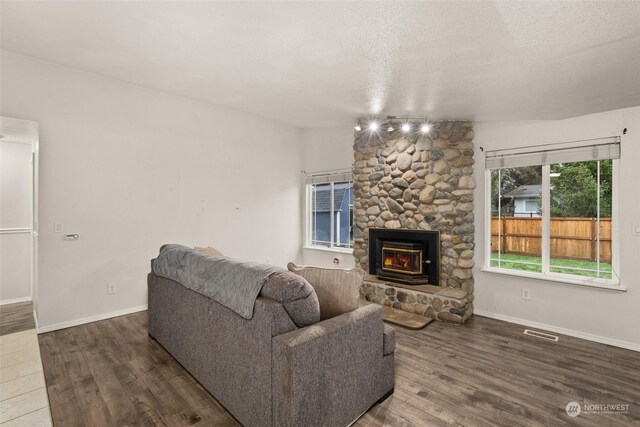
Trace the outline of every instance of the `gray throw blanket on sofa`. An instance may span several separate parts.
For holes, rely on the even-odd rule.
[[[252,319],[254,303],[268,277],[275,272],[286,271],[282,268],[265,264],[199,253],[188,247],[175,244],[164,245],[152,268],[155,274],[180,283],[190,289],[209,297],[247,319]]]

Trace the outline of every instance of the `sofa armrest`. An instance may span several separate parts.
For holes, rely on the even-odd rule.
[[[355,420],[387,392],[394,385],[387,382],[394,374],[382,373],[383,369],[389,370],[388,365],[383,363],[383,308],[378,305],[367,305],[351,312],[272,338],[272,355],[273,425],[284,426],[303,425],[307,426],[322,425],[347,425]]]

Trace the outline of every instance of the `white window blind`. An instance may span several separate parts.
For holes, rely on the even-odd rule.
[[[311,173],[307,174],[306,179],[306,184],[324,184],[334,182],[340,182],[353,181],[353,173],[350,169],[348,170],[343,170],[331,171],[316,173]]]
[[[486,152],[485,163],[485,169],[495,169],[554,164],[596,160],[620,159],[620,136],[611,137],[588,140],[554,144],[549,144],[532,147],[498,150],[490,150]]]

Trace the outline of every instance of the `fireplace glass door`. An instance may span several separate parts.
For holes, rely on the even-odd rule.
[[[422,249],[417,249],[409,248],[402,244],[395,245],[391,243],[385,243],[382,248],[382,255],[383,261],[382,270],[385,271],[410,275],[422,275],[423,253]]]

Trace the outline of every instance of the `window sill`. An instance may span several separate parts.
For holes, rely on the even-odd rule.
[[[314,246],[308,245],[309,246],[304,246],[303,249],[314,250],[329,252],[347,254],[353,254],[353,249],[351,248],[343,248],[318,246]]]
[[[526,272],[489,267],[484,267],[480,269],[483,272],[520,277],[572,285],[573,286],[577,286],[601,289],[610,291],[623,292],[627,291],[626,287],[621,286],[619,282],[605,279],[587,279],[568,277],[564,277],[560,275],[547,274],[531,272]]]

